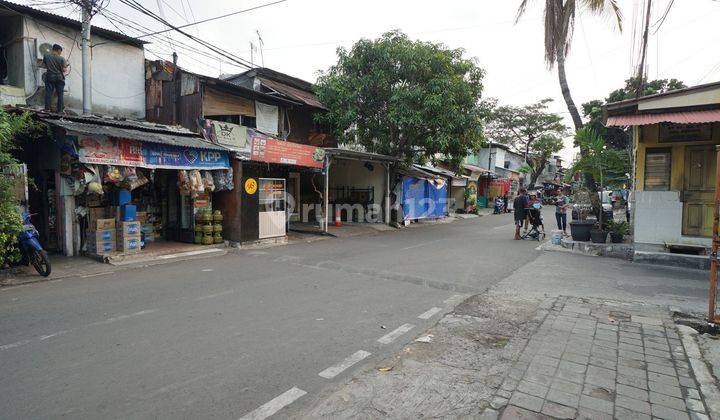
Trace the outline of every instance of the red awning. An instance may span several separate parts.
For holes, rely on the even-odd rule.
[[[668,122],[680,124],[685,124],[708,123],[720,121],[720,110],[707,110],[703,111],[681,112],[656,114],[615,116],[608,117],[606,126],[632,126],[654,124],[664,122]]]

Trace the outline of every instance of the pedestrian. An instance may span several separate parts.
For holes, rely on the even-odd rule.
[[[545,233],[544,228],[543,216],[541,211],[542,207],[542,199],[538,197],[538,193],[534,192],[530,194],[529,205],[528,207],[538,210],[539,225],[543,234]],[[526,229],[529,222],[529,216],[526,222]]]
[[[506,193],[503,197],[504,209],[503,213],[508,213],[509,211],[508,207],[509,201],[508,196]]]
[[[520,230],[526,220],[526,207],[528,206],[527,189],[521,188],[518,193],[517,197],[513,201],[514,214],[515,228],[515,235],[514,240],[521,240],[520,234]]]
[[[63,48],[59,44],[54,44],[52,48],[52,52],[44,55],[42,62],[47,71],[44,75],[45,89],[45,111],[51,111],[51,105],[53,93],[57,93],[57,112],[62,114],[64,107],[64,101],[65,73],[68,68],[68,64],[65,58],[61,56]]]
[[[566,196],[561,192],[560,192],[556,199],[555,206],[555,215],[557,223],[558,229],[563,231],[563,236],[567,236],[567,209],[569,204]]]

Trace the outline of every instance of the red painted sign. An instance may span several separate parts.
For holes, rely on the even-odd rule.
[[[320,168],[324,166],[324,160],[325,152],[322,148],[294,143],[265,137],[253,137],[251,152],[251,160],[273,163]]]

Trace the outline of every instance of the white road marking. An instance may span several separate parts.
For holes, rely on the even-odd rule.
[[[426,320],[430,318],[441,311],[443,309],[438,307],[434,307],[418,316],[419,319],[423,319]]]
[[[134,317],[149,314],[157,311],[157,309],[151,309],[147,310],[140,311],[132,314],[125,314],[105,319],[105,320],[94,322],[87,325],[91,326],[104,325],[112,323]]]
[[[319,373],[319,377],[320,376],[327,379],[331,379],[350,367],[371,355],[371,353],[363,350],[359,350],[339,363],[326,369]]]
[[[278,411],[306,394],[306,392],[296,387],[294,387],[289,390],[240,418],[240,420],[262,420],[267,418],[278,412]]]
[[[107,272],[103,272],[91,274],[83,275],[79,277],[83,278],[86,278],[99,276],[103,275],[112,274],[115,272],[113,271],[109,271]]]
[[[29,343],[33,340],[25,339],[27,340],[22,340],[17,342],[4,345],[0,345],[0,351],[2,351],[21,346]]]
[[[160,259],[169,259],[176,258],[180,256],[188,256],[199,255],[209,253],[217,252],[220,250],[217,248],[209,248],[211,249],[206,249],[191,251],[175,254],[169,254],[156,256],[155,258]]]
[[[381,339],[376,340],[382,344],[388,344],[392,342],[399,337],[414,328],[414,325],[410,324],[404,324],[380,338]]]
[[[192,300],[196,301],[209,299],[226,295],[234,293],[233,289],[221,292],[214,294],[207,295],[198,297]]]
[[[69,332],[68,330],[62,330],[57,332],[39,337],[39,340],[42,341],[58,336],[63,335]]]
[[[205,272],[211,272],[215,270],[213,269],[203,269],[200,271]]]
[[[447,305],[456,305],[463,301],[467,296],[468,295],[464,295],[456,294],[443,301]]]

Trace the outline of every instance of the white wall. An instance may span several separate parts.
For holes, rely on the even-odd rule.
[[[144,49],[129,45],[112,41],[92,48],[92,57],[93,113],[139,118],[145,118],[145,98]],[[79,30],[43,21],[41,26],[33,18],[25,18],[26,24],[23,29],[26,38],[25,61],[26,65],[25,86],[26,95],[36,94],[30,101],[34,104],[42,104],[44,99],[44,87],[37,90],[37,86],[42,84],[40,77],[41,73],[36,73],[34,67],[37,57],[37,46],[43,43],[60,44],[63,48],[63,55],[68,61],[71,67],[71,73],[66,77],[65,98],[65,108],[82,113],[82,71],[80,42],[81,38]],[[98,44],[109,40],[93,34],[92,43]],[[73,39],[78,41],[73,47]]]
[[[635,191],[634,213],[634,239],[636,243],[661,245],[665,243],[699,245],[710,246],[710,238],[690,237],[682,235],[682,206],[678,191]]]

